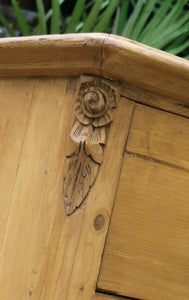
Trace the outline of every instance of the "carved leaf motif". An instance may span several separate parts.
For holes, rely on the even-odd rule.
[[[65,174],[63,188],[63,192],[65,211],[67,215],[71,214],[79,207],[86,197],[94,183],[98,173],[100,165],[103,160],[103,154],[107,136],[107,128],[113,120],[113,116],[114,110],[117,104],[117,90],[115,90],[113,84],[108,84],[107,81],[97,78],[85,76],[82,76],[82,80],[76,103],[75,114],[76,118],[70,133],[67,150],[67,157],[65,163]]]
[[[80,206],[80,205],[87,195],[89,191],[95,180],[98,173],[99,165],[95,162],[88,156],[85,153],[84,148],[82,143],[80,149],[79,154],[66,159],[65,172],[68,175],[64,179],[64,188],[63,192],[64,196],[64,202],[66,214],[69,215],[74,212],[76,208]]]
[[[92,133],[93,129],[92,125],[85,126],[81,124],[81,123],[76,120],[72,128],[70,135],[71,140],[78,144],[82,142],[85,142],[88,137],[89,139]]]
[[[103,155],[103,149],[101,145],[99,144],[95,144],[91,143],[88,141],[86,141],[85,146],[85,151],[88,156],[92,156],[91,157],[95,162],[100,164],[102,163]]]
[[[66,214],[69,215],[79,206],[85,198],[94,182],[98,173],[99,165],[102,161],[103,155],[103,148],[102,144],[105,144],[105,128],[96,129],[92,127],[92,125],[85,126],[80,123],[76,120],[71,130],[69,142],[67,152],[67,157],[65,167],[65,174],[67,175],[64,179],[64,187],[63,191],[64,197],[64,203]]]

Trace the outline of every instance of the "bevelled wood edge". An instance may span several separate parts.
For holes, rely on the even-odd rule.
[[[125,82],[155,92],[189,103],[189,61],[164,52],[118,36],[99,33],[89,33],[87,34],[73,34],[57,35],[41,36],[17,38],[5,38],[0,40],[0,77],[17,76],[21,77],[28,76],[77,76],[84,74],[102,76],[115,80]]]
[[[94,75],[100,75],[100,71],[102,52],[102,45],[106,35],[94,36],[90,34],[68,34],[64,35],[53,35],[12,38],[6,38],[0,39],[0,77],[14,76],[18,77],[33,76],[46,76],[50,77],[59,76],[78,76],[87,73]]]
[[[184,101],[189,102],[189,61],[139,43],[117,36],[111,36],[107,38],[103,44],[103,52],[102,75],[105,76],[112,77],[117,80],[129,83],[150,91],[155,92],[170,97]]]

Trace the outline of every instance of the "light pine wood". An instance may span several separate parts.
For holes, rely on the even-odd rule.
[[[99,293],[96,293],[94,297],[94,300],[120,300],[126,299],[128,300],[132,298],[127,298],[127,297],[125,298],[111,295]]]
[[[69,82],[65,79],[58,80],[39,80],[37,83],[29,120],[20,161],[20,167],[18,172],[6,231],[0,259],[0,298],[7,300],[12,299],[42,299],[40,295],[43,287],[47,270],[48,260],[54,254],[52,250],[57,237],[59,242],[60,236],[62,229],[61,225],[65,221],[65,217],[62,202],[63,165],[64,161],[66,137],[69,135],[69,130],[73,120],[74,100],[75,93],[69,89]],[[69,233],[69,231],[63,233],[66,237]],[[55,297],[49,295],[49,299],[55,299]],[[60,261],[64,259],[63,252]],[[27,79],[23,84],[27,85]],[[60,226],[61,231],[57,231]]]
[[[105,34],[95,34],[94,36],[90,34],[66,34],[64,35],[54,35],[12,38],[5,38],[0,40],[0,76],[15,76],[19,77],[28,76],[79,76],[83,74],[100,75],[102,49],[102,45],[106,36]]]
[[[155,109],[141,105],[136,105],[134,114],[130,133],[127,145],[127,150],[131,152],[137,153],[143,155],[163,161],[189,170],[189,119],[178,116]]]
[[[0,166],[0,299],[37,300],[61,300],[118,299],[117,294],[151,300],[186,300],[189,294],[189,240],[188,227],[189,223],[188,186],[188,160],[189,74],[189,62],[185,60],[126,39],[106,34],[95,34],[59,35],[0,39],[0,46]],[[80,180],[80,162],[73,172],[74,184],[70,184],[70,170],[73,162],[77,164],[78,159],[65,164],[83,148],[83,156],[90,158],[90,180],[86,189],[86,172],[82,172],[83,180]],[[76,76],[95,76],[98,85],[92,90],[88,86],[81,98],[78,94],[78,88],[81,83]],[[80,187],[72,199],[74,203],[72,209],[66,209],[66,205],[70,206],[67,191],[76,185],[82,185],[82,196],[78,198]],[[102,257],[115,199],[116,203],[103,260]],[[185,116],[184,118],[155,109],[134,103],[134,101]],[[94,93],[100,82],[108,82],[109,88],[100,87],[98,96]],[[96,288],[102,291],[108,291],[116,296],[95,293]],[[123,97],[115,104],[115,96],[121,93]],[[105,109],[102,102],[107,99],[110,106]],[[111,87],[116,86],[110,94]],[[101,116],[101,109],[105,115]]]
[[[188,229],[189,225],[189,204],[188,200],[189,190],[188,177],[189,179],[189,172],[181,170],[162,164],[140,158],[134,155],[127,154],[124,159],[118,191],[103,258],[98,284],[98,288],[115,293],[141,299],[166,300],[188,299],[189,291],[189,233]]]
[[[63,205],[62,193],[66,150],[70,131],[74,122],[77,90],[77,83],[75,79],[38,79],[34,93],[28,95],[34,95],[20,159],[20,166],[18,171],[6,228],[0,259],[0,296],[3,300],[18,299],[54,300],[61,299],[72,300],[77,299],[92,299],[94,294],[105,240],[118,180],[124,147],[129,127],[134,103],[121,99],[115,113],[104,153],[104,158],[97,179],[86,200],[78,210],[70,216],[66,216]],[[29,83],[26,78],[25,84]]]
[[[15,38],[9,38],[1,39],[0,44],[0,76],[77,76],[81,74],[86,74],[102,76],[111,78],[117,81],[121,81],[179,100],[189,103],[189,62],[185,60],[167,53],[118,36],[99,33],[88,33],[86,34],[73,34]]]
[[[131,99],[139,103],[147,105],[155,108],[159,108],[163,110],[168,112],[172,112],[178,115],[189,117],[189,106],[188,104],[181,101],[176,100],[172,98],[164,96],[160,94],[143,89],[130,84],[124,83],[122,81],[121,86],[121,95],[126,98]]]
[[[67,216],[71,214],[82,204],[93,185],[98,174],[100,166],[103,161],[103,156],[108,137],[108,133],[112,123],[115,111],[119,102],[120,94],[120,89],[118,85],[113,86],[113,83],[109,81],[91,76],[81,76],[75,111],[75,120],[69,136],[69,146],[67,154],[64,173],[63,196],[65,209]]]
[[[55,299],[61,299],[64,297],[71,300],[82,299],[86,300],[91,299],[94,294],[97,279],[108,225],[116,190],[122,159],[123,148],[125,143],[133,108],[133,102],[126,102],[121,99],[115,114],[114,120],[112,124],[108,140],[104,154],[104,161],[95,183],[88,196],[86,209],[82,209],[82,213],[75,215],[71,215],[63,227],[64,233],[69,236],[65,250],[65,238],[62,234],[61,239],[58,241],[59,245],[55,245],[53,252],[55,251],[56,257],[52,256],[47,269],[47,276],[41,299],[48,299],[49,295],[54,295]],[[60,257],[64,256],[64,260],[60,266]],[[52,283],[56,282],[56,286]],[[119,130],[119,135],[116,134]],[[108,167],[111,163],[111,168]]]
[[[188,102],[189,98],[189,61],[182,59],[170,54],[130,40],[117,36],[111,35],[106,37],[103,44],[102,76],[106,76],[111,77],[118,81],[122,81],[166,96]]]
[[[12,199],[12,195],[14,188],[16,177],[17,172],[19,168],[20,159],[22,150],[22,146],[27,125],[28,118],[33,94],[34,90],[35,80],[28,80],[25,86],[26,81],[22,80],[0,80],[0,249],[2,244],[4,232],[6,227],[7,220]]]

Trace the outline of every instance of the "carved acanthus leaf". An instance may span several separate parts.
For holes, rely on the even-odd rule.
[[[114,110],[117,104],[118,98],[118,89],[108,82],[102,79],[86,76],[82,76],[81,83],[76,103],[75,114],[76,117],[72,128],[70,134],[67,151],[67,155],[65,163],[65,172],[63,188],[63,193],[65,210],[67,215],[71,214],[79,207],[86,197],[98,174],[99,168],[103,160],[103,154],[107,136],[107,129],[110,125],[113,119]]]

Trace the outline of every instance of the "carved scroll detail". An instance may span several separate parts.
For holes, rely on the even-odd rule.
[[[98,78],[86,76],[82,76],[75,109],[75,120],[72,128],[70,134],[66,159],[65,164],[63,190],[63,196],[65,211],[67,215],[71,215],[82,203],[86,197],[90,189],[93,185],[98,174],[99,168],[103,160],[103,154],[106,143],[108,127],[109,127],[113,119],[114,111],[117,105],[118,97],[118,87],[106,80]]]

